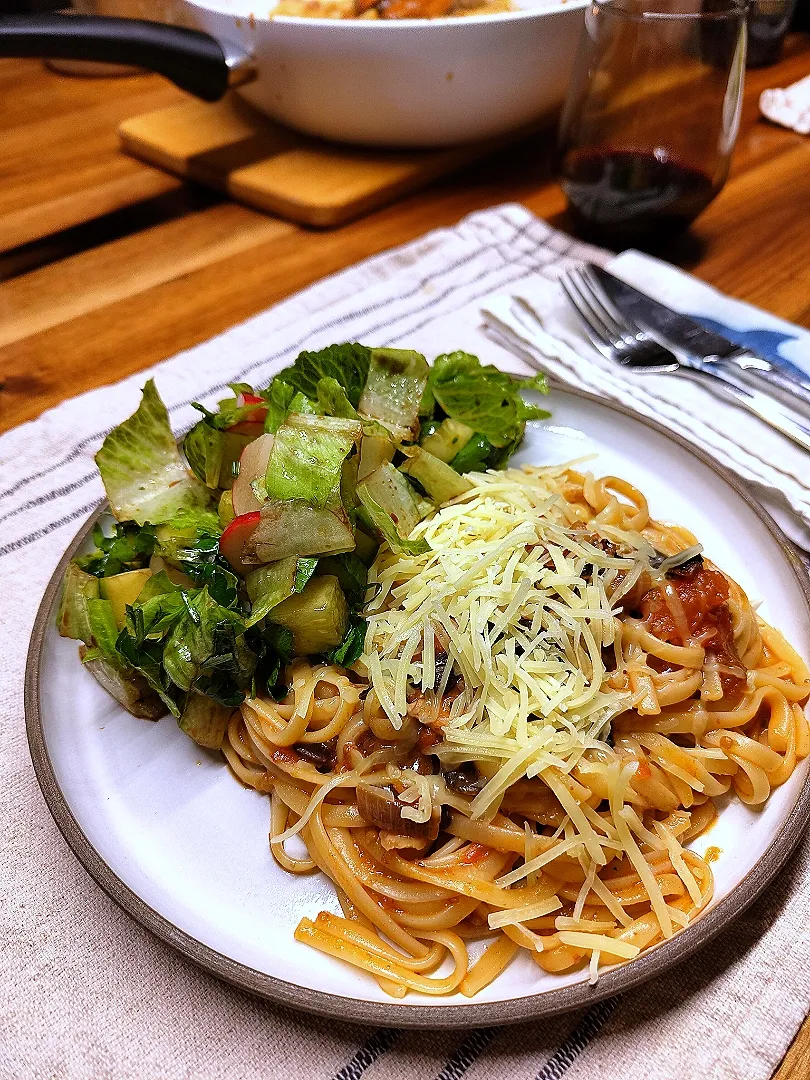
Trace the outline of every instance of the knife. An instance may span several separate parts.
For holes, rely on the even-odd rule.
[[[669,308],[598,266],[590,264],[593,271],[611,301],[619,312],[653,333],[665,345],[703,363],[745,379],[750,385],[762,388],[766,385],[793,405],[800,407],[805,415],[810,415],[810,379],[782,370],[770,361],[714,332],[708,330],[691,318]]]

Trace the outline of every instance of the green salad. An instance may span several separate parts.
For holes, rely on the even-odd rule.
[[[550,415],[522,398],[523,388],[548,392],[544,376],[519,381],[463,351],[439,356],[431,367],[418,351],[343,344],[302,354],[263,390],[239,383],[214,412],[196,404],[203,417],[177,445],[164,404],[150,379],[136,413],[109,433],[96,457],[114,520],[109,528],[94,527],[94,551],[74,559],[67,568],[57,620],[60,634],[81,641],[81,659],[100,683],[133,715],[154,719],[171,712],[185,731],[204,747],[220,747],[232,711],[249,695],[285,695],[284,668],[295,656],[319,656],[348,667],[362,654],[365,636],[363,609],[368,571],[382,543],[399,553],[426,551],[426,541],[408,539],[419,520],[469,487],[465,472],[503,467],[522,441],[526,421]]]

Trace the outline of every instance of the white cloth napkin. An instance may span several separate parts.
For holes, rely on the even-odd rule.
[[[774,122],[802,134],[810,134],[810,75],[786,88],[769,89],[762,92],[759,99],[760,110],[765,117]]]
[[[535,277],[521,282],[507,294],[490,298],[482,307],[491,327],[512,332],[543,367],[565,381],[614,399],[652,418],[710,452],[716,460],[756,486],[761,499],[794,541],[810,551],[810,475],[808,454],[751,414],[722,402],[707,389],[669,375],[630,374],[602,356],[584,339],[580,323],[559,286],[549,280]],[[810,372],[810,333],[726,296],[671,266],[631,249],[606,264],[613,273],[675,309],[705,321],[710,328],[739,343],[758,350],[783,368]],[[526,308],[536,315],[536,321],[526,318]]]
[[[38,791],[25,741],[21,694],[27,642],[42,592],[70,538],[103,494],[92,459],[105,431],[132,412],[147,374],[154,374],[178,432],[195,421],[191,400],[214,401],[229,381],[247,379],[261,386],[302,348],[353,339],[378,344],[410,343],[432,356],[451,347],[477,351],[518,371],[527,369],[484,337],[481,311],[516,293],[531,298],[545,318],[550,369],[571,381],[622,399],[702,443],[748,478],[782,493],[793,517],[806,513],[810,500],[791,446],[759,427],[741,451],[740,413],[661,381],[641,387],[573,354],[583,344],[559,310],[558,273],[576,258],[607,259],[607,254],[576,244],[516,205],[489,210],[329,278],[214,340],[112,386],[76,398],[0,438],[0,596],[4,602],[0,633],[4,688],[0,701],[3,752],[0,758],[0,931],[4,960],[0,977],[0,1080],[247,1080],[405,1080],[675,1080],[766,1080],[787,1049],[810,1004],[810,846],[805,846],[762,899],[694,959],[639,989],[570,1016],[503,1029],[465,1033],[374,1030],[301,1015],[245,995],[204,974],[131,921],[97,888],[65,847]],[[699,283],[638,255],[619,257],[615,269],[661,290],[660,297],[743,332],[757,330],[790,339],[779,350],[794,362],[810,365],[809,334],[714,293]]]

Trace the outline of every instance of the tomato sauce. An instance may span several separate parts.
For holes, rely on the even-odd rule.
[[[466,864],[474,864],[486,858],[490,853],[490,847],[476,843],[472,843],[461,860]]]
[[[641,600],[641,613],[651,634],[660,640],[678,645],[701,644],[707,653],[713,655],[722,667],[734,668],[739,674],[721,670],[720,677],[724,695],[734,697],[741,693],[745,682],[744,667],[735,650],[732,620],[728,602],[729,588],[726,578],[718,571],[710,568],[701,562],[697,564],[686,573],[668,578],[666,585],[676,593],[675,601],[680,603],[688,629],[688,641],[684,636],[672,612],[664,587],[651,588]]]

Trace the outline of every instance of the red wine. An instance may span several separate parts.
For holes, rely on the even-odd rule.
[[[719,189],[705,173],[665,156],[661,151],[607,150],[569,150],[563,159],[561,183],[569,202],[569,212],[576,230],[589,238],[608,244],[626,245],[630,241],[662,238],[684,230],[714,197]]]

